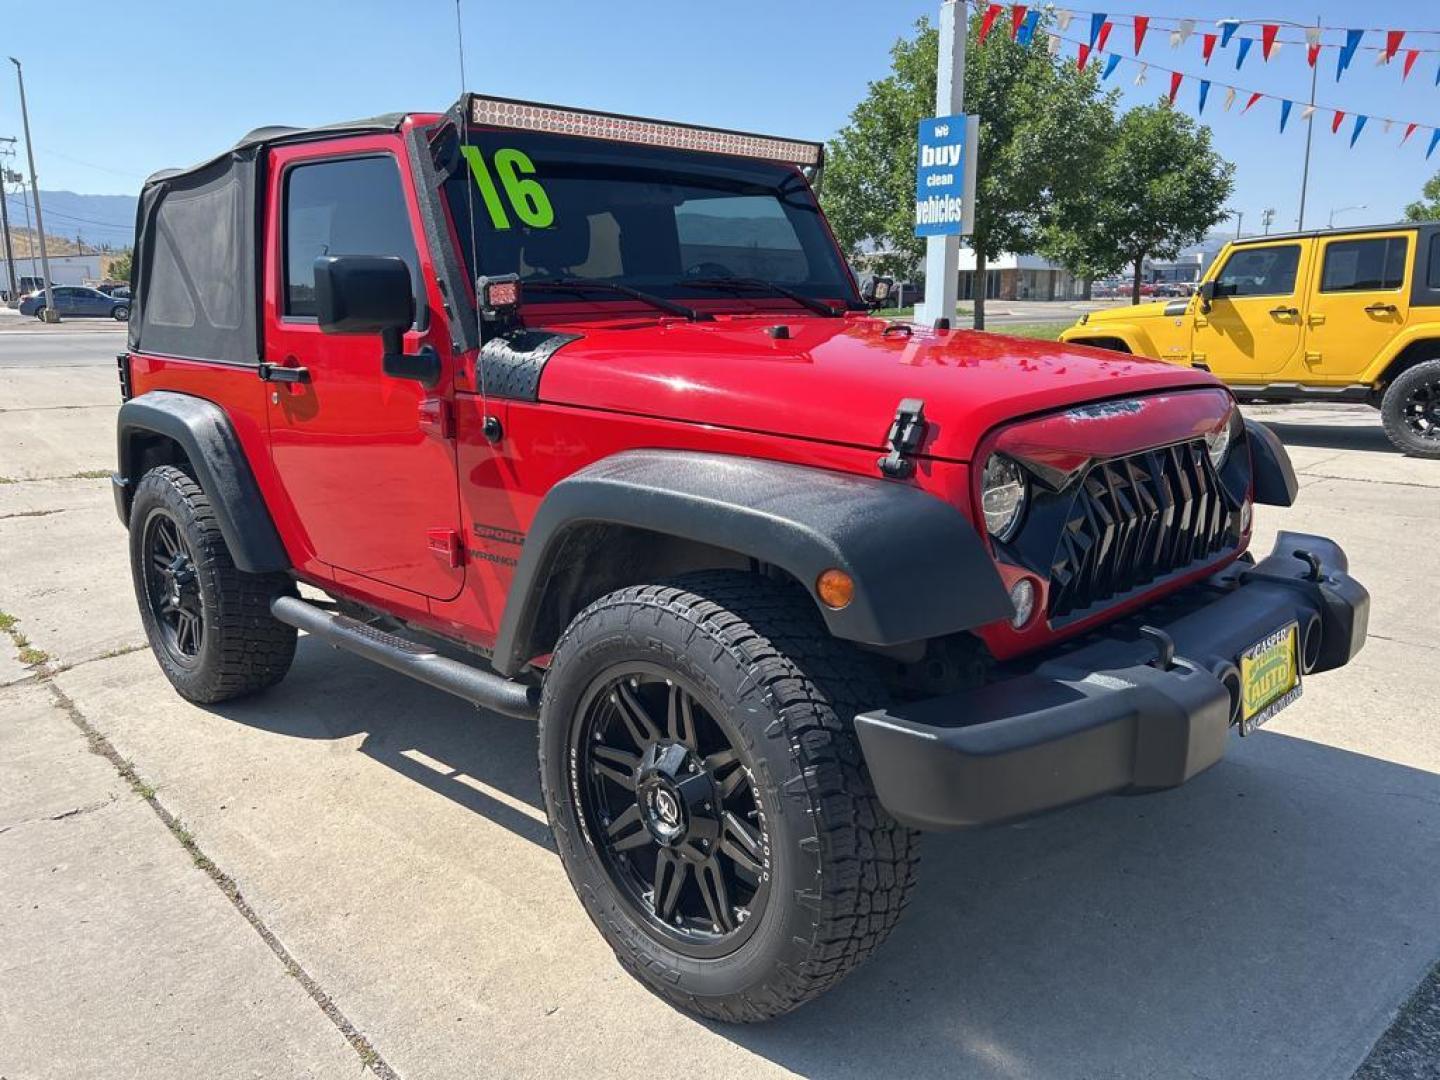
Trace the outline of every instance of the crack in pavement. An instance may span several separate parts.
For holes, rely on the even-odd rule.
[[[106,807],[114,802],[114,796],[88,805],[76,807],[53,815],[27,818],[0,827],[0,835],[29,824],[52,822],[57,822],[84,815]]]
[[[234,879],[222,871],[203,851],[179,819],[160,803],[153,788],[144,783],[132,763],[122,758],[104,734],[90,722],[74,701],[54,681],[48,672],[41,678],[57,704],[86,738],[91,751],[106,759],[139,796],[146,801],[165,827],[255,931],[292,977],[302,986],[326,1017],[339,1031],[359,1057],[363,1069],[367,1068],[382,1080],[400,1080],[399,1075],[385,1061],[368,1038],[356,1028],[318,983],[300,964],[244,897]]]

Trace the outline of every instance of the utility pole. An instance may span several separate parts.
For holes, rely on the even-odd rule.
[[[963,112],[966,43],[968,34],[968,4],[954,0],[943,0],[938,21],[938,59],[935,116],[957,116]],[[955,318],[958,296],[959,237],[952,235],[926,237],[926,295],[923,315],[917,310],[917,321],[936,326],[942,319],[947,327]],[[976,154],[978,147],[966,146],[965,155]],[[983,282],[977,282],[976,289],[983,289]]]
[[[3,248],[7,267],[8,287],[8,299],[13,300],[18,296],[18,285],[10,227],[8,217],[8,201],[5,195],[3,179],[4,175],[4,165],[0,163],[0,231],[3,231]],[[12,137],[0,138],[0,143],[9,143],[10,147],[7,153],[13,156],[16,139]]]
[[[1319,58],[1312,66],[1312,78],[1308,102],[1309,114],[1307,120],[1305,151],[1297,223],[1297,231],[1304,231],[1304,223],[1313,136],[1314,117]],[[1318,32],[1321,26],[1321,18],[1317,15],[1316,28]]]
[[[1235,210],[1237,211],[1231,211],[1237,222],[1236,229],[1236,240],[1240,239],[1243,220],[1243,211]]]
[[[1276,210],[1273,208],[1267,208],[1262,213],[1262,219],[1263,233],[1268,236],[1268,231],[1276,216]]]
[[[35,259],[35,237],[30,208],[30,202],[25,185],[23,175],[13,170],[5,169],[5,178],[8,182],[17,183],[25,214],[26,228],[28,234],[28,254],[32,279],[39,281]]]
[[[48,323],[58,323],[60,318],[54,304],[41,206],[31,135],[28,122],[28,112],[24,86],[22,65],[18,59],[10,57],[11,62],[16,66],[22,117],[22,122],[27,148],[31,185],[35,202],[35,228],[38,234],[41,258],[45,304],[43,320]]]

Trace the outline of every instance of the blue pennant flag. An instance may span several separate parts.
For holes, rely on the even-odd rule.
[[[1119,54],[1111,53],[1107,58],[1105,67],[1102,76],[1102,80],[1108,79],[1119,65],[1121,58]]]
[[[1211,84],[1210,80],[1203,79],[1199,81],[1199,92],[1198,109],[1197,114],[1203,114],[1207,100]]]
[[[1107,19],[1107,14],[1100,12],[1096,12],[1091,15],[1090,38],[1090,47],[1094,47],[1103,26]]]
[[[1253,43],[1253,39],[1247,37],[1240,40],[1235,67],[1238,71],[1243,64]]]
[[[1349,146],[1353,148],[1367,122],[1368,117],[1364,115],[1356,115]]]
[[[1336,77],[1337,83],[1343,73],[1349,66],[1364,34],[1363,30],[1351,29],[1346,31],[1346,42],[1341,48],[1338,56]]]
[[[1431,155],[1440,143],[1440,128],[1438,128],[1432,133],[1432,137],[1426,152],[1427,161]]]
[[[1220,43],[1222,48],[1228,47],[1229,43],[1239,27],[1238,21],[1230,20],[1224,20],[1219,23],[1221,30],[1221,39]]]
[[[1033,38],[1041,13],[1038,8],[1032,8],[1026,15],[1017,34],[1017,42],[1022,46],[1028,46]]]
[[[1435,85],[1440,87],[1440,65],[1437,65],[1435,80]]]
[[[1283,133],[1287,124],[1293,104],[1291,100],[1282,100],[1281,105],[1280,121],[1279,130]]]

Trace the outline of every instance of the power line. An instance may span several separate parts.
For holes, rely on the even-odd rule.
[[[74,223],[86,224],[102,228],[133,233],[133,226],[95,220],[68,214],[61,212],[51,211],[50,216]],[[18,197],[7,193],[5,197],[8,202]]]
[[[43,156],[50,156],[59,158],[68,162],[115,175],[133,179],[145,179],[145,175],[126,170],[122,170],[77,158],[57,151],[42,149],[38,152]]]

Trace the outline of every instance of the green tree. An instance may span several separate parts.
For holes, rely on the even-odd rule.
[[[129,282],[131,278],[133,252],[129,248],[111,260],[106,274],[111,280]]]
[[[1109,127],[1114,98],[1100,95],[1096,70],[1078,71],[1074,63],[1048,54],[1044,22],[1028,46],[1013,42],[1002,19],[982,46],[976,44],[981,15],[977,10],[969,22],[964,109],[981,117],[975,231],[970,243],[976,252],[975,326],[984,328],[984,282],[987,263],[1006,251],[1025,255],[1038,249],[1049,223],[1067,201],[1086,188],[1098,157],[1097,146]],[[918,120],[933,114],[938,46],[938,31],[922,18],[911,37],[897,41],[891,51],[891,73],[874,83],[829,147],[823,201],[838,238],[852,259],[872,243],[884,251],[876,266],[885,272],[914,273],[923,258],[924,242],[913,234]]]
[[[1174,259],[1182,248],[1196,242],[1227,216],[1223,208],[1233,190],[1234,167],[1213,149],[1209,128],[1179,112],[1163,99],[1157,105],[1134,108],[1120,117],[1106,143],[1091,186],[1062,205],[1048,228],[1043,248],[1049,256],[1076,273],[1091,277],[1113,274],[1133,263],[1132,302],[1139,303],[1143,261],[1148,258]]]
[[[1423,221],[1440,220],[1440,173],[1436,173],[1422,187],[1422,199],[1408,204],[1405,209],[1406,221]]]

